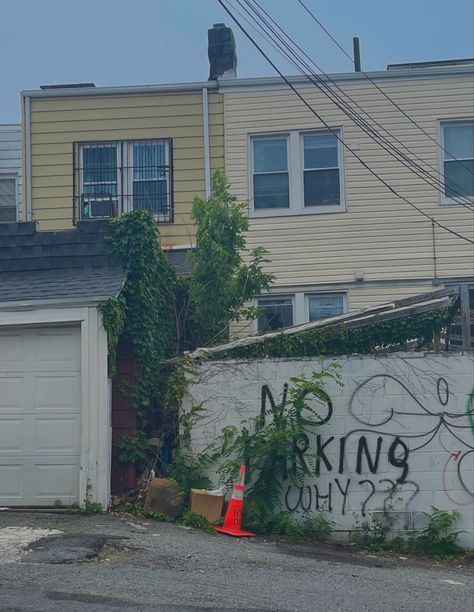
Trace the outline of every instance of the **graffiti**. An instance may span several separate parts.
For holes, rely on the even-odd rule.
[[[406,512],[421,488],[414,480],[408,480],[412,455],[427,446],[444,430],[461,449],[450,450],[441,445],[449,455],[443,470],[442,485],[449,500],[458,505],[471,505],[474,493],[464,472],[468,473],[474,447],[463,436],[464,432],[473,431],[472,410],[473,393],[469,397],[467,412],[469,424],[460,423],[460,419],[466,418],[466,413],[451,412],[447,409],[450,402],[451,393],[448,381],[440,375],[434,383],[438,405],[425,405],[407,384],[392,374],[375,374],[358,384],[349,399],[349,413],[360,426],[338,436],[331,431],[330,435],[314,432],[311,437],[305,434],[293,446],[302,466],[314,465],[315,476],[337,472],[339,476],[327,481],[323,485],[318,482],[302,487],[287,485],[284,504],[289,511],[325,510],[329,512],[337,511],[345,516],[350,498],[358,499],[361,514],[364,518],[370,508],[381,508],[387,515],[395,505]],[[456,500],[449,491],[447,476],[451,461],[457,463],[456,474],[463,493],[469,496],[468,500]],[[318,403],[319,425],[330,424],[334,411],[333,402],[328,394]],[[268,401],[274,408],[275,400],[269,387],[263,384],[261,395],[261,418],[266,419]],[[382,457],[391,475],[396,474],[393,478],[339,478],[344,475],[378,475],[381,469]],[[404,418],[417,417],[421,433],[404,432]],[[287,399],[288,384],[284,384],[282,396],[283,401]],[[369,488],[367,495],[361,499],[361,490],[364,486]],[[385,406],[381,410],[376,404],[378,400]],[[393,397],[404,399],[395,402],[389,403]],[[309,425],[313,424],[302,415],[302,420]],[[305,456],[310,456],[313,462],[305,460]]]
[[[300,416],[306,432],[293,441],[295,465],[288,464],[286,477],[282,483],[282,508],[298,513],[321,510],[329,512],[338,530],[349,530],[378,521],[395,530],[423,528],[432,506],[445,510],[459,508],[461,515],[459,522],[460,540],[471,548],[474,544],[474,390],[472,386],[473,356],[469,354],[421,354],[407,353],[339,358],[343,387],[328,382],[325,396],[307,396],[308,413],[304,407]],[[201,403],[206,407],[204,415],[192,432],[192,444],[198,451],[212,444],[225,426],[239,424],[258,415],[262,423],[272,418],[271,409],[289,399],[289,382],[295,375],[308,375],[322,367],[319,359],[282,359],[275,361],[270,359],[204,363],[200,365],[198,381],[190,385],[186,407]],[[303,474],[306,478],[301,482],[295,476]]]

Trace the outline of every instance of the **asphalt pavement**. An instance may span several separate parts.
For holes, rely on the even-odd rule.
[[[390,611],[471,612],[474,608],[473,566],[468,561],[443,563],[390,555],[380,556],[330,544],[293,544],[269,541],[261,538],[240,539],[184,528],[179,525],[107,514],[90,516],[44,513],[0,512],[0,612],[48,612],[173,611],[215,610],[264,611]]]

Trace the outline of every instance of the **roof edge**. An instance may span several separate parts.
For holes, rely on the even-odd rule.
[[[196,91],[200,91],[205,88],[217,90],[218,85],[216,81],[205,81],[201,82],[196,82],[165,84],[138,85],[95,87],[85,88],[64,88],[41,90],[25,90],[21,92],[22,97],[39,98],[78,97],[92,97],[122,94],[128,95],[150,93],[166,93]]]
[[[367,76],[376,81],[386,81],[410,79],[463,76],[474,74],[473,65],[457,65],[453,66],[441,66],[392,70],[339,73],[332,73],[325,76],[317,75],[320,79],[326,82],[355,82],[370,83]],[[288,86],[280,76],[272,76],[264,77],[229,79],[218,79],[218,92],[230,91],[268,89]],[[293,85],[305,85],[313,87],[315,85],[304,75],[291,75],[286,77]]]

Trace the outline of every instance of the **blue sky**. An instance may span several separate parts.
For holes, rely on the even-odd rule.
[[[91,81],[99,85],[142,84],[207,80],[208,74],[207,47],[207,28],[216,22],[230,22],[216,0],[1,0],[0,43],[0,123],[20,121],[19,94],[20,90],[38,88],[40,84]],[[367,70],[385,69],[387,63],[473,57],[473,1],[466,0],[305,0],[332,34],[350,51],[353,36],[360,36],[363,68]],[[310,20],[295,0],[259,0],[327,73],[351,70],[349,62],[322,31]],[[272,70],[234,26],[237,43],[239,77],[273,75]],[[295,72],[281,64],[287,73]]]

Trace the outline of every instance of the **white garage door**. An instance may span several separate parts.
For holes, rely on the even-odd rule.
[[[81,410],[80,329],[72,327],[25,328],[0,331],[0,506],[52,506],[59,500],[63,504],[70,504],[78,501],[80,458]]]

